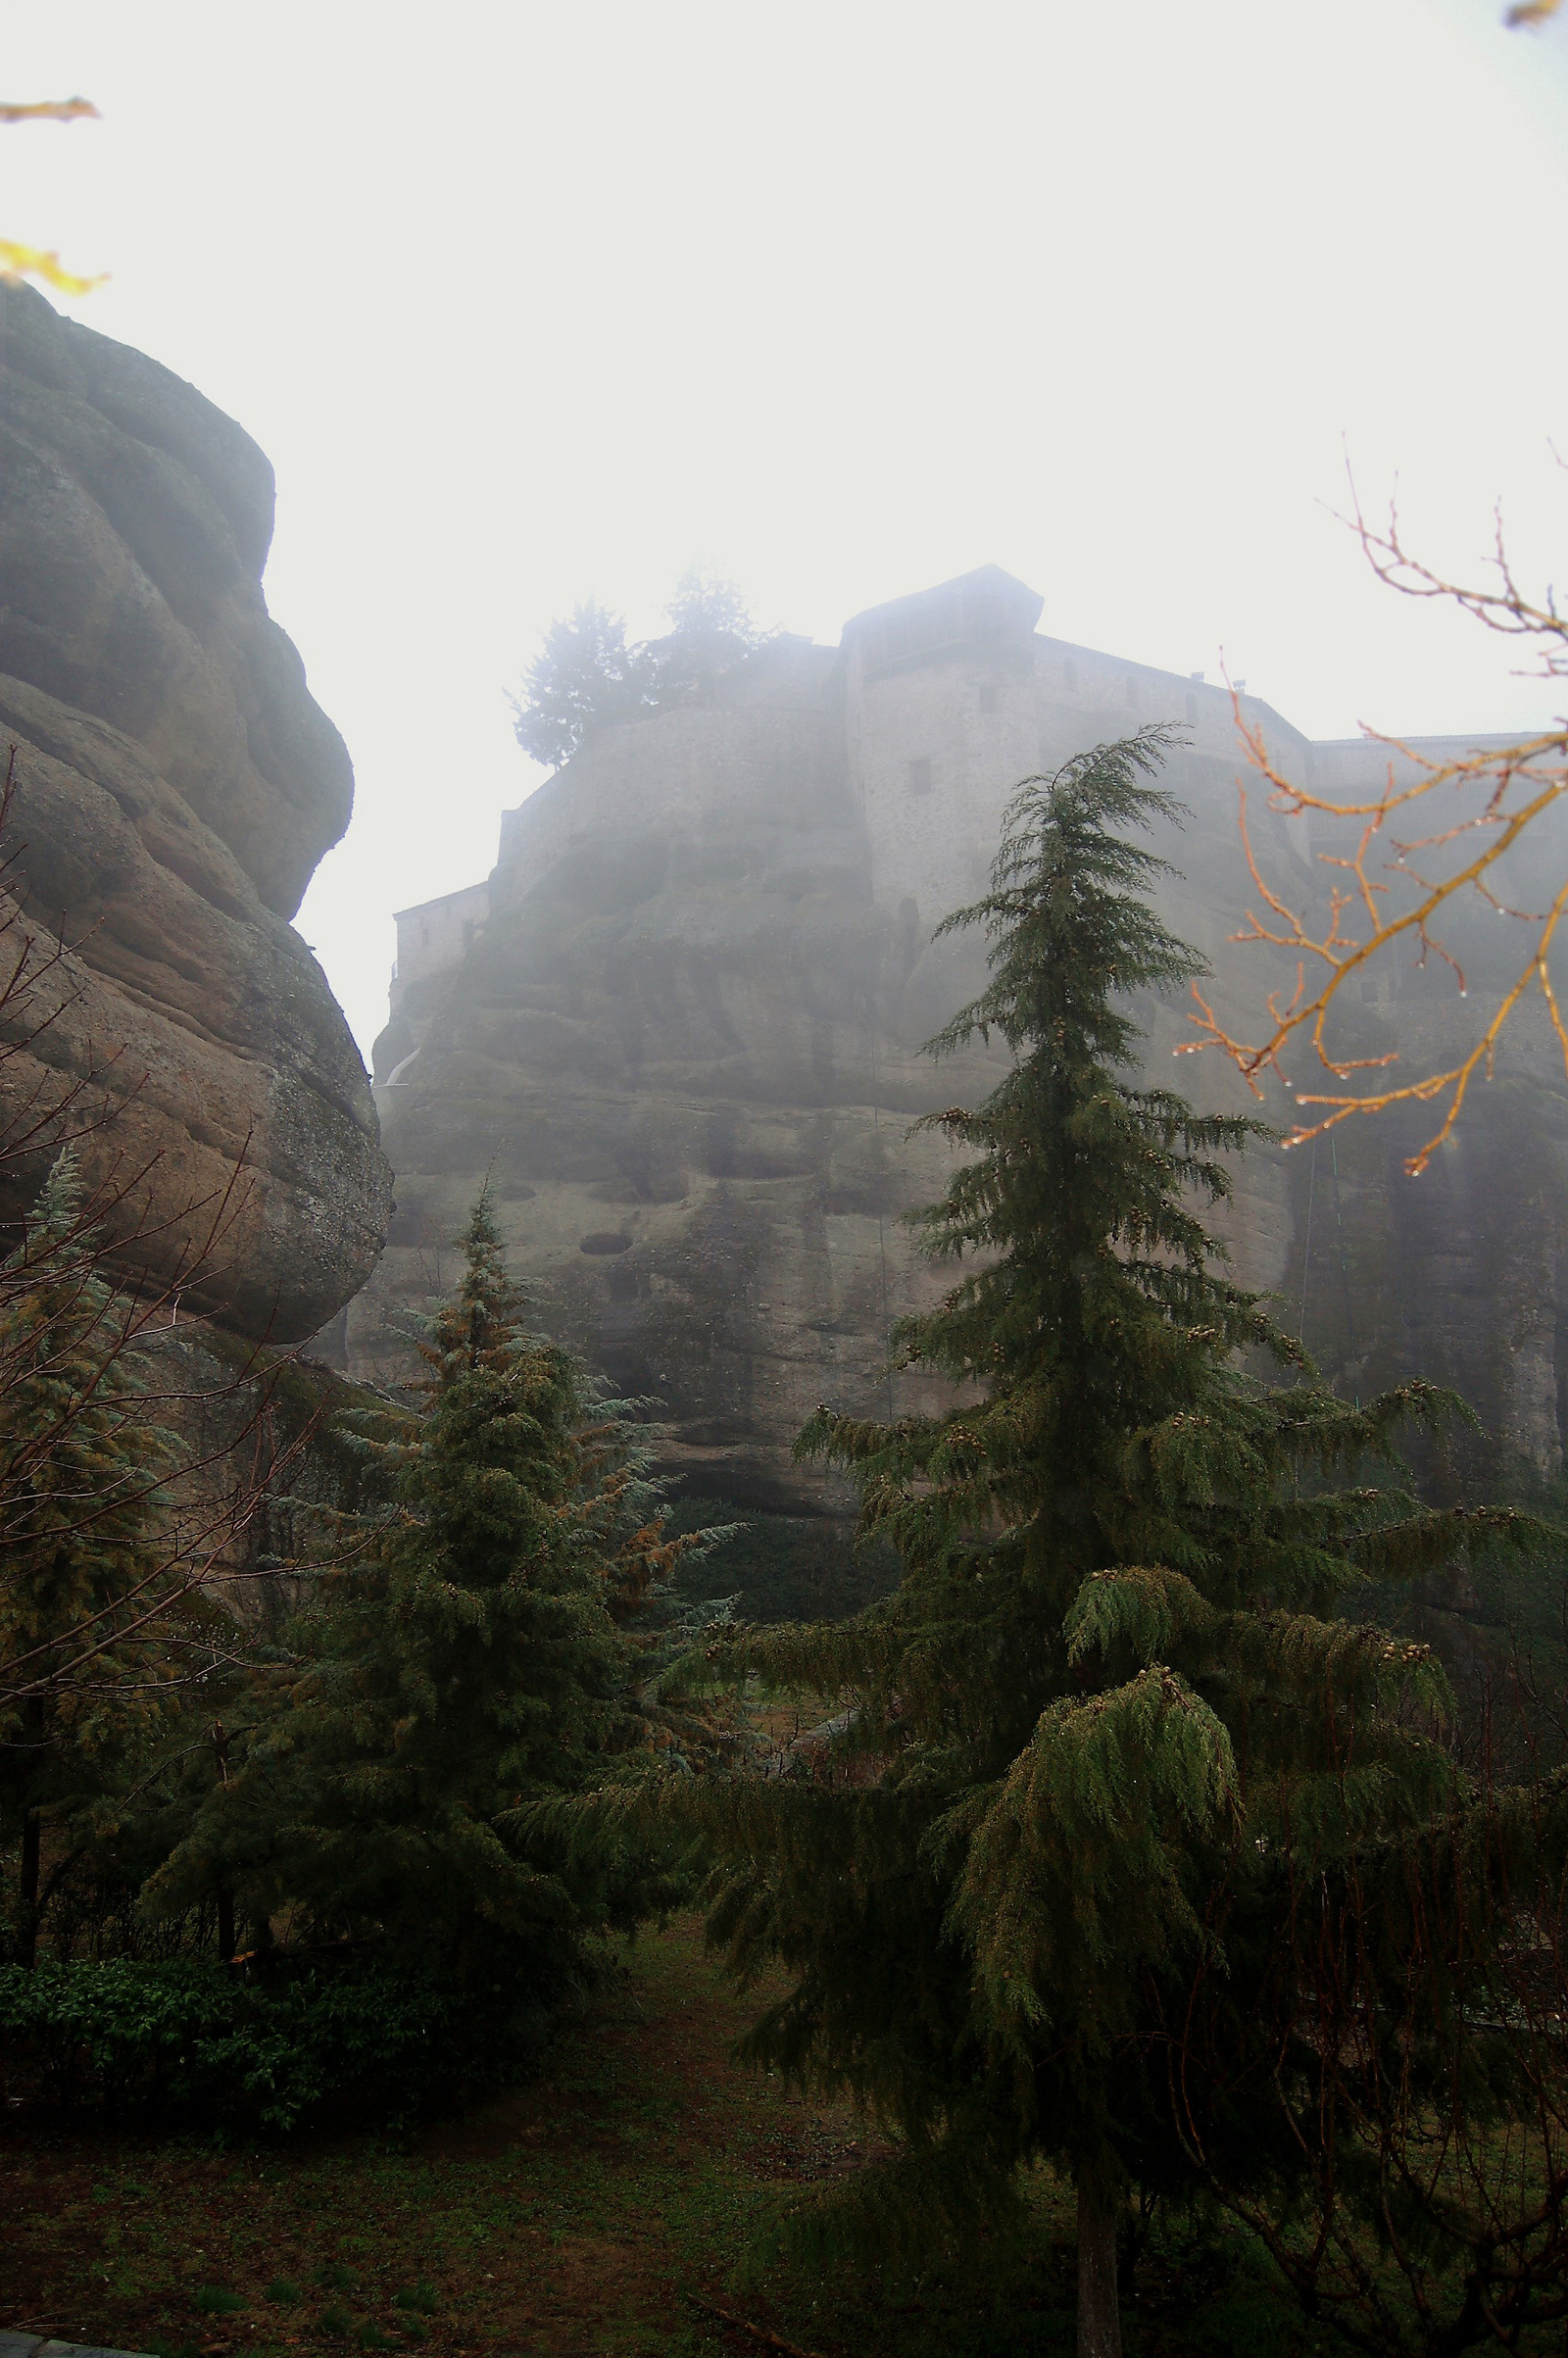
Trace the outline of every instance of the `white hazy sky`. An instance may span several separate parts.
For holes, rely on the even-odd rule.
[[[1568,20],[1537,36],[1503,33],[1492,0],[16,0],[5,12],[5,97],[91,95],[106,121],[3,134],[0,227],[114,277],[72,314],[158,357],[242,421],[274,462],[280,498],[267,594],[355,756],[359,803],[350,835],[321,866],[301,915],[366,1050],[383,1019],[393,909],[474,881],[493,861],[498,814],[539,781],[513,743],[505,698],[549,618],[597,592],[651,633],[674,576],[697,554],[742,582],[760,617],[830,640],[857,609],[993,560],[1039,589],[1047,631],[1186,673],[1220,661],[1312,734],[1507,727],[1550,709],[1484,632],[1380,591],[1330,508],[1343,504],[1346,447],[1371,500],[1398,485],[1414,541],[1442,562],[1479,572],[1499,495],[1522,569],[1544,584],[1568,513],[1549,438],[1568,440],[1568,311],[1559,299],[1568,138]]]

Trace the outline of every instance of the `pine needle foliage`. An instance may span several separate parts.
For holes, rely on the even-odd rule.
[[[895,1363],[947,1377],[956,1397],[946,1412],[881,1424],[819,1408],[797,1445],[859,1479],[862,1533],[894,1540],[905,1566],[899,1591],[844,1626],[749,1632],[730,1649],[741,1668],[849,1704],[826,1773],[731,1779],[706,1788],[702,1805],[719,1859],[710,1932],[744,1976],[782,1963],[793,1984],[750,2034],[751,2055],[816,2088],[853,2091],[900,2134],[904,2158],[880,2197],[862,2189],[841,2220],[875,2218],[878,2254],[896,2249],[887,2208],[912,2187],[906,2246],[929,2255],[943,2223],[964,2243],[977,2184],[1002,2217],[1022,2170],[1046,2158],[1077,2181],[1083,2235],[1109,2235],[1129,2191],[1179,2188],[1190,2160],[1172,2130],[1160,2041],[1199,1965],[1232,1976],[1237,2007],[1268,1952],[1281,1848],[1322,1861],[1422,1823],[1455,1792],[1440,1730],[1447,1691],[1427,1650],[1343,1618],[1342,1601],[1367,1579],[1408,1577],[1475,1547],[1542,1547],[1551,1537],[1523,1515],[1433,1513],[1414,1501],[1395,1452],[1399,1433],[1464,1412],[1451,1395],[1415,1381],[1356,1407],[1330,1394],[1258,1299],[1235,1284],[1201,1215],[1230,1195],[1229,1159],[1260,1132],[1127,1078],[1139,1038],[1128,1001],[1182,986],[1201,965],[1148,906],[1163,867],[1139,837],[1179,809],[1152,781],[1170,739],[1151,728],[1019,787],[985,898],[946,921],[988,933],[991,985],[930,1046],[935,1056],[998,1036],[1014,1062],[984,1105],[932,1117],[967,1157],[919,1222],[928,1255],[957,1272],[943,1302],[894,1330]],[[1262,2118],[1239,2096],[1208,2127],[1245,2148]],[[1248,1369],[1273,1361],[1289,1379],[1271,1386]],[[1212,1908],[1228,1891],[1223,1956]]]
[[[576,607],[569,618],[556,620],[543,635],[540,651],[526,671],[521,693],[512,697],[514,734],[525,755],[553,769],[564,764],[598,730],[634,718],[653,702],[654,671],[643,649],[626,645],[624,621],[592,599]]]
[[[305,1943],[358,1943],[468,1976],[493,1967],[548,2006],[582,1975],[591,1935],[633,1922],[668,1895],[661,1860],[576,1821],[569,1805],[661,1747],[704,1740],[704,1728],[644,1700],[661,1649],[627,1626],[647,1614],[680,1552],[703,1540],[667,1541],[642,1452],[564,1350],[529,1332],[487,1195],[480,1195],[462,1237],[462,1282],[418,1342],[425,1371],[414,1400],[353,1417],[376,1506],[339,1523],[315,1595],[293,1624],[273,1695],[234,1749],[234,1767],[160,1878],[164,1905],[179,1906],[221,1880],[257,1925],[275,1919]]]
[[[39,1900],[39,1843],[45,1824],[64,1824],[112,1789],[127,1763],[140,1759],[170,1714],[179,1667],[171,1656],[168,1606],[181,1586],[167,1485],[178,1451],[149,1394],[145,1352],[133,1346],[134,1311],[97,1273],[98,1237],[84,1210],[84,1188],[69,1150],[51,1169],[23,1237],[0,1274],[0,1654],[11,1698],[0,1709],[0,1829],[23,1846],[18,1950],[30,1963]]]

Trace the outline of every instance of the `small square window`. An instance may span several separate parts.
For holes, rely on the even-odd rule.
[[[1000,705],[999,689],[994,685],[982,685],[978,691],[978,709],[983,713],[994,713],[998,712]]]
[[[923,797],[929,796],[932,790],[932,764],[929,758],[922,757],[911,760],[908,765],[908,784],[911,795]]]

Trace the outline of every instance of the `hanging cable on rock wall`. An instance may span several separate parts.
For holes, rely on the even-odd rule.
[[[889,1422],[895,1417],[891,1368],[891,1295],[886,1250],[884,1213],[879,1202],[876,1213],[882,1305],[884,1376]],[[873,973],[867,996],[867,1020],[873,1127],[873,1137],[879,1148],[879,1072],[877,1051],[876,977]],[[880,1178],[881,1160],[879,1152],[876,1158]]]
[[[1342,1201],[1337,1159],[1337,1145],[1331,1131],[1330,1143],[1340,1265],[1347,1333],[1346,1356],[1348,1365],[1353,1365],[1357,1358],[1351,1291],[1349,1283]],[[1355,1394],[1356,1406],[1360,1406],[1358,1388]]]
[[[1302,1265],[1300,1304],[1298,1326],[1298,1341],[1305,1350],[1304,1338],[1315,1193],[1315,1171],[1318,1143],[1314,1138],[1309,1168],[1309,1185]]]
[[[1345,1363],[1348,1370],[1355,1365],[1357,1354],[1343,1208],[1336,1141],[1329,1137],[1338,1255],[1346,1325]],[[1315,1203],[1315,1183],[1318,1141],[1314,1138],[1309,1165],[1308,1194],[1303,1249],[1298,1328],[1298,1339],[1304,1351]],[[1359,1406],[1358,1386],[1353,1397]]]

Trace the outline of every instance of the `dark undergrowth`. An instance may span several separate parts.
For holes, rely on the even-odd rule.
[[[332,2120],[354,2120],[397,2132],[466,2094],[523,2077],[542,2052],[548,2017],[512,1993],[489,1988],[460,1991],[431,1978],[386,1971],[271,1970],[185,1958],[0,1966],[0,2070],[9,2105],[66,2116],[88,2113],[109,2122],[270,2135]]]
[[[1071,2215],[1061,2191],[1044,2179],[1032,2191],[1033,2257],[992,2283],[932,2273],[894,2291],[845,2274],[761,2267],[748,2257],[800,2196],[866,2166],[876,2142],[861,2121],[731,2065],[728,2049],[749,2016],[686,1922],[639,1941],[532,2082],[394,2137],[359,2129],[266,2138],[219,2133],[153,2136],[130,2120],[12,2106],[0,2145],[0,2325],[182,2358],[276,2358],[380,2348],[538,2354],[538,2358],[695,2358],[768,2346],[759,2333],[832,2358],[1019,2358],[1073,2348]],[[1157,2222],[1136,2269],[1124,2315],[1129,2358],[1312,2358],[1330,2342],[1303,2327],[1256,2249],[1233,2230]]]
[[[725,1498],[677,1498],[666,1527],[674,1535],[713,1525],[737,1525],[742,1527],[699,1562],[681,1567],[679,1593],[696,1602],[734,1597],[736,1617],[757,1623],[833,1620],[849,1617],[897,1587],[900,1570],[898,1555],[886,1542],[856,1547],[852,1523],[827,1517],[786,1516],[751,1508]]]

